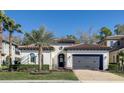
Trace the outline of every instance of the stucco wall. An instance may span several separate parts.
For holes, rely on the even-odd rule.
[[[107,40],[107,46],[109,47],[113,47],[111,45],[111,41],[113,41],[113,44],[117,42],[117,40]]]
[[[9,55],[9,44],[5,42],[3,42],[2,45],[2,53],[6,54],[4,55],[6,56],[2,56],[2,62],[4,60],[5,61],[7,56]],[[12,62],[14,62],[16,56],[15,51],[16,48],[13,44],[12,47]]]
[[[21,63],[24,64],[38,64],[38,51],[36,50],[21,50],[21,59],[22,59]],[[49,51],[45,50],[47,51],[43,51],[43,64],[47,64],[50,65],[51,63],[51,51],[47,50]],[[30,53],[34,53],[36,57],[36,63],[32,63],[31,60]]]
[[[114,51],[110,52],[110,56],[109,54],[110,58],[110,63],[116,63],[117,61],[117,56],[120,51],[124,51],[124,48]],[[115,60],[114,58],[115,56]]]
[[[64,47],[67,47],[72,45],[74,44],[53,44],[50,46],[54,47],[54,52],[53,50],[51,54],[52,62],[52,68],[54,69],[58,68],[58,55],[60,54],[64,54],[66,58],[65,51],[63,51]]]
[[[90,51],[78,50],[71,50],[73,51],[67,50],[69,51],[66,51],[67,58],[66,59],[66,66],[67,68],[71,68],[72,70],[73,64],[73,56],[71,55],[76,54],[102,54],[103,56],[103,67],[104,71],[106,69],[108,69],[109,61],[109,52],[107,51],[92,51],[88,50]]]

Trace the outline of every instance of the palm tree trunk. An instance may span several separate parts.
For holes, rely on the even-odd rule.
[[[0,23],[0,67],[2,63],[2,38],[3,40],[2,35],[2,25]]]
[[[10,31],[9,36],[9,60],[10,58],[9,63],[9,71],[13,70],[11,69],[12,63],[12,33]]]
[[[39,45],[38,58],[39,69],[37,70],[41,71],[42,69],[42,49],[41,45]]]
[[[41,69],[40,64],[41,62],[40,61],[41,59],[40,54],[41,56],[40,52],[41,54],[40,46],[39,44],[38,49],[38,71],[40,71],[40,67]]]
[[[41,67],[40,65],[41,69],[42,71],[43,69],[43,53],[42,55],[43,51],[42,46],[41,48]]]

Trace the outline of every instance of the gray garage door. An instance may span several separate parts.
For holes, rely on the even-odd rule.
[[[100,57],[102,56],[98,55],[73,55],[73,69],[100,69],[100,65],[102,64],[100,64],[101,58]]]

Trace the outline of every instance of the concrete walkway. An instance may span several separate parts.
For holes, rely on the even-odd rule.
[[[88,81],[95,82],[100,82],[98,81],[102,82],[100,81],[104,82],[102,81],[110,82],[114,82],[112,81],[117,82],[124,82],[124,78],[120,76],[107,72],[98,71],[88,70],[75,70],[73,71],[78,78],[81,82],[90,82]]]
[[[0,83],[80,83],[80,81],[78,80],[0,80]]]

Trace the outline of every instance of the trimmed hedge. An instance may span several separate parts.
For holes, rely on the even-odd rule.
[[[109,66],[109,70],[115,70],[115,72],[118,68],[117,63],[110,63]]]
[[[18,66],[17,71],[25,72],[36,71],[37,71],[39,66],[37,65],[28,64],[22,65],[22,64]],[[49,65],[43,65],[43,70],[49,70]]]

